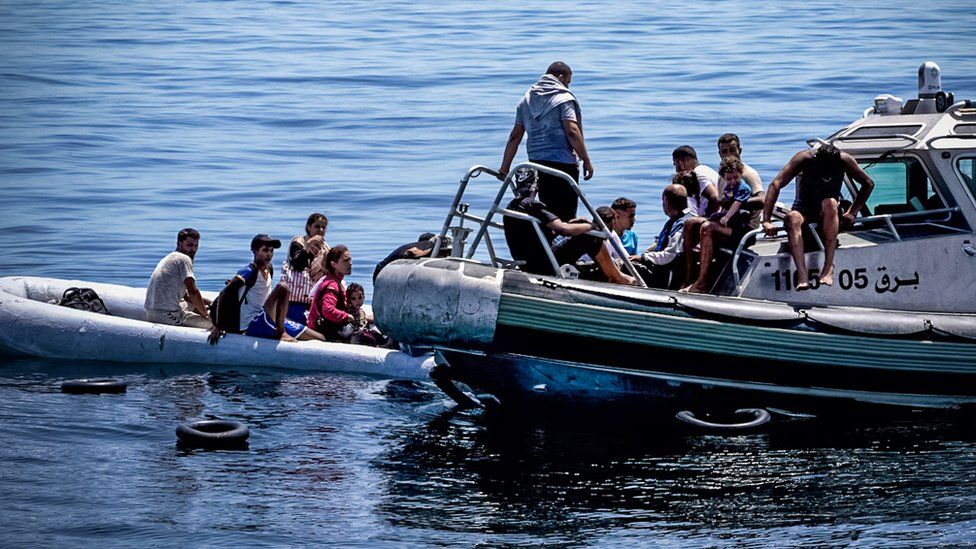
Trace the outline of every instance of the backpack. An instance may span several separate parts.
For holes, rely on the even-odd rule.
[[[211,304],[209,312],[211,321],[219,330],[229,333],[243,333],[240,329],[240,307],[248,292],[256,283],[259,270],[255,263],[250,263],[251,273],[245,280],[245,292],[239,296],[236,288],[232,290],[228,282]],[[273,278],[273,266],[269,265],[269,276]]]
[[[101,314],[110,315],[106,306],[102,300],[93,289],[87,288],[82,288],[72,287],[65,290],[58,305],[80,310],[92,312]]]

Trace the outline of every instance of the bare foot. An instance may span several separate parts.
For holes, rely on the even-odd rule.
[[[619,279],[612,281],[617,284],[628,285],[637,285],[636,279],[630,276],[625,274],[621,274]]]
[[[809,289],[810,287],[808,282],[798,282],[796,286],[796,291],[804,291]]]
[[[280,341],[285,342],[294,342],[298,340],[286,333],[282,333],[281,338],[280,336]]]
[[[684,293],[706,293],[706,288],[702,285],[696,283],[681,289],[679,292]]]
[[[834,270],[830,269],[820,276],[820,284],[828,286],[833,286],[833,271]]]

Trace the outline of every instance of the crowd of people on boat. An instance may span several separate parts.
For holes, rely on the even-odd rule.
[[[204,298],[196,285],[193,267],[201,236],[196,229],[186,228],[178,232],[176,249],[160,260],[150,278],[145,301],[148,321],[156,323],[209,329],[211,343],[215,345],[224,334],[233,333],[283,341],[310,340],[342,342],[374,346],[394,346],[392,342],[377,329],[369,312],[364,309],[365,289],[359,284],[346,285],[343,279],[352,273],[352,255],[345,245],[329,246],[324,239],[329,220],[322,213],[312,213],[307,220],[304,234],[292,237],[278,282],[274,282],[273,252],[282,247],[282,242],[265,234],[255,235],[250,242],[251,261],[236,272],[213,301]],[[407,258],[416,246],[427,247],[419,242],[411,248],[393,252]]]
[[[782,220],[796,268],[798,292],[811,288],[803,249],[812,223],[817,227],[824,245],[824,264],[819,273],[819,285],[833,285],[833,261],[839,229],[851,227],[873,189],[874,183],[853,157],[826,143],[797,152],[765,190],[759,173],[742,160],[742,142],[735,133],[725,133],[716,140],[721,162],[717,171],[699,162],[697,151],[689,145],[677,146],[671,156],[676,173],[661,195],[666,221],[655,240],[643,251],[638,251],[638,238],[634,231],[637,203],[624,196],[595,211],[608,230],[607,234],[596,220],[577,216],[579,194],[560,172],[579,184],[581,163],[584,181],[592,178],[595,168],[586,148],[580,104],[570,86],[573,71],[564,62],[554,62],[517,104],[514,124],[505,147],[499,173],[502,179],[511,175],[516,197],[508,204],[503,228],[514,262],[525,272],[556,276],[555,269],[570,266],[582,278],[632,285],[637,280],[625,271],[616,250],[623,249],[647,286],[699,293],[707,292],[714,282],[713,263],[718,247],[735,247],[748,232],[762,227],[767,236],[774,236],[781,230],[774,222],[773,214],[781,189],[796,179],[796,199]],[[524,137],[529,161],[546,169],[523,168],[512,174],[508,173]],[[842,200],[841,191],[845,176],[858,185],[853,202]]]
[[[796,291],[810,288],[804,253],[804,232],[814,222],[822,233],[825,259],[819,275],[820,286],[833,284],[833,258],[839,229],[851,226],[875,184],[851,156],[827,144],[797,152],[765,190],[758,172],[743,161],[741,139],[734,133],[723,134],[716,141],[721,162],[717,171],[699,162],[697,151],[686,144],[673,149],[674,176],[662,192],[662,208],[667,220],[651,244],[641,251],[635,227],[637,202],[625,196],[595,210],[599,221],[577,216],[579,195],[560,173],[579,183],[581,163],[584,181],[593,177],[594,167],[586,148],[579,101],[569,87],[573,73],[567,64],[557,61],[525,94],[519,104],[498,174],[505,179],[524,137],[529,161],[546,169],[522,168],[510,175],[516,195],[507,205],[503,229],[515,266],[526,272],[551,276],[567,266],[582,278],[634,285],[637,279],[623,270],[623,253],[647,286],[691,292],[709,291],[716,248],[735,245],[746,233],[761,226],[770,237],[781,230],[773,222],[773,210],[782,188],[795,178],[798,182],[795,202],[783,221],[797,273]],[[395,345],[377,329],[370,314],[364,310],[365,290],[360,284],[344,284],[353,267],[351,252],[345,245],[329,246],[324,239],[329,219],[319,212],[308,216],[304,233],[291,238],[277,285],[274,281],[273,256],[283,242],[261,233],[251,240],[252,260],[233,275],[212,303],[203,297],[195,282],[193,264],[201,233],[189,227],[178,232],[176,250],[163,258],[152,273],[144,304],[151,322],[208,329],[213,345],[227,332],[272,339],[337,341],[371,345]],[[442,256],[451,253],[451,242],[426,232],[414,242],[402,245],[377,264],[373,278],[392,260],[429,257],[436,248]],[[845,175],[859,185],[853,204],[841,202],[841,188]]]

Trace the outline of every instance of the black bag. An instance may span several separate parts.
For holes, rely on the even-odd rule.
[[[213,323],[219,330],[230,333],[243,333],[240,329],[240,307],[248,292],[256,284],[258,269],[255,263],[250,263],[251,275],[245,281],[245,290],[239,299],[236,288],[231,292],[229,282],[211,304],[209,312],[210,318]],[[273,278],[273,266],[269,266],[270,271],[269,276]]]
[[[72,287],[65,290],[61,299],[58,304],[66,307],[102,314],[109,315],[111,314],[102,300],[93,289]]]

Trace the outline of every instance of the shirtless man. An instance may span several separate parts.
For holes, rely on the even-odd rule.
[[[777,228],[771,221],[771,215],[781,189],[797,178],[796,198],[785,220],[790,249],[796,266],[797,278],[796,291],[809,290],[808,270],[805,259],[802,232],[805,223],[816,223],[821,227],[825,252],[824,264],[819,278],[820,284],[828,286],[833,285],[834,259],[839,229],[853,225],[856,215],[864,206],[874,187],[874,182],[851,155],[840,151],[832,145],[824,144],[815,149],[806,149],[796,153],[770,184],[765,197],[762,226],[768,236],[775,236]],[[853,181],[860,185],[853,204],[846,212],[840,214],[839,209],[840,194],[845,174]]]

